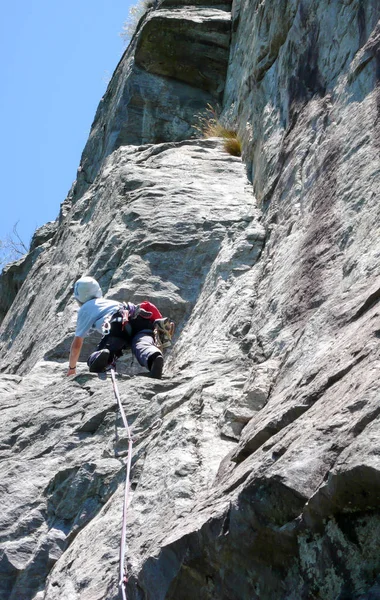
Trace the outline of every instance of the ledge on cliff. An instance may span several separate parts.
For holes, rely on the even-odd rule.
[[[149,72],[183,81],[195,87],[211,93],[215,98],[220,100],[224,89],[229,53],[231,22],[230,13],[214,9],[210,10],[197,8],[191,9],[187,8],[182,10],[170,11],[158,10],[151,13],[145,22],[137,41],[135,57],[136,64]]]

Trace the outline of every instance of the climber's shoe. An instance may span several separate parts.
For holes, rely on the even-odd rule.
[[[162,377],[163,365],[163,358],[161,354],[160,354],[156,356],[156,357],[153,361],[150,370],[151,376],[154,378],[161,379]]]
[[[87,362],[90,372],[101,373],[105,371],[110,359],[110,352],[108,349],[104,349],[92,353],[89,358]]]

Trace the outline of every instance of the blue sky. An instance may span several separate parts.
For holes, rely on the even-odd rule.
[[[106,89],[107,84],[125,48],[125,44],[119,34],[132,6],[137,0],[66,0],[60,3],[49,0],[3,2],[0,26],[1,83],[0,106],[2,142],[0,146],[1,205],[0,240],[12,231],[13,226],[19,219],[18,232],[28,244],[36,227],[56,218],[60,206],[72,184],[97,106]]]

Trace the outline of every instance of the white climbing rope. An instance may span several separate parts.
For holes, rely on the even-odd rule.
[[[126,546],[127,509],[128,507],[130,484],[130,478],[132,454],[132,439],[130,430],[126,416],[121,402],[116,380],[114,367],[110,369],[110,370],[113,387],[115,395],[119,408],[124,426],[127,432],[128,440],[128,454],[126,464],[126,473],[123,510],[122,528],[120,548],[119,586],[121,589],[123,600],[127,600],[126,588],[127,580],[127,574],[124,566],[125,562]]]

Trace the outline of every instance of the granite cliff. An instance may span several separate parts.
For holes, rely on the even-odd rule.
[[[0,600],[116,600],[118,596],[118,563],[126,442],[109,382],[87,372],[84,359],[95,338],[88,339],[77,377],[66,378],[68,351],[74,331],[76,306],[72,298],[72,283],[83,272],[97,277],[107,297],[139,301],[149,298],[178,323],[173,347],[167,353],[163,380],[151,380],[127,356],[120,366],[119,387],[135,440],[127,541],[128,596],[129,600],[380,599],[380,408],[379,404],[380,332],[380,206],[379,202],[380,10],[378,0],[264,0],[205,1],[158,0],[143,18],[102,99],[74,183],[56,221],[37,231],[28,257],[7,267],[0,280],[2,312],[0,394],[1,509]],[[237,130],[243,145],[243,160],[227,155],[219,139],[195,139],[193,125],[206,104],[220,104],[224,123]]]

